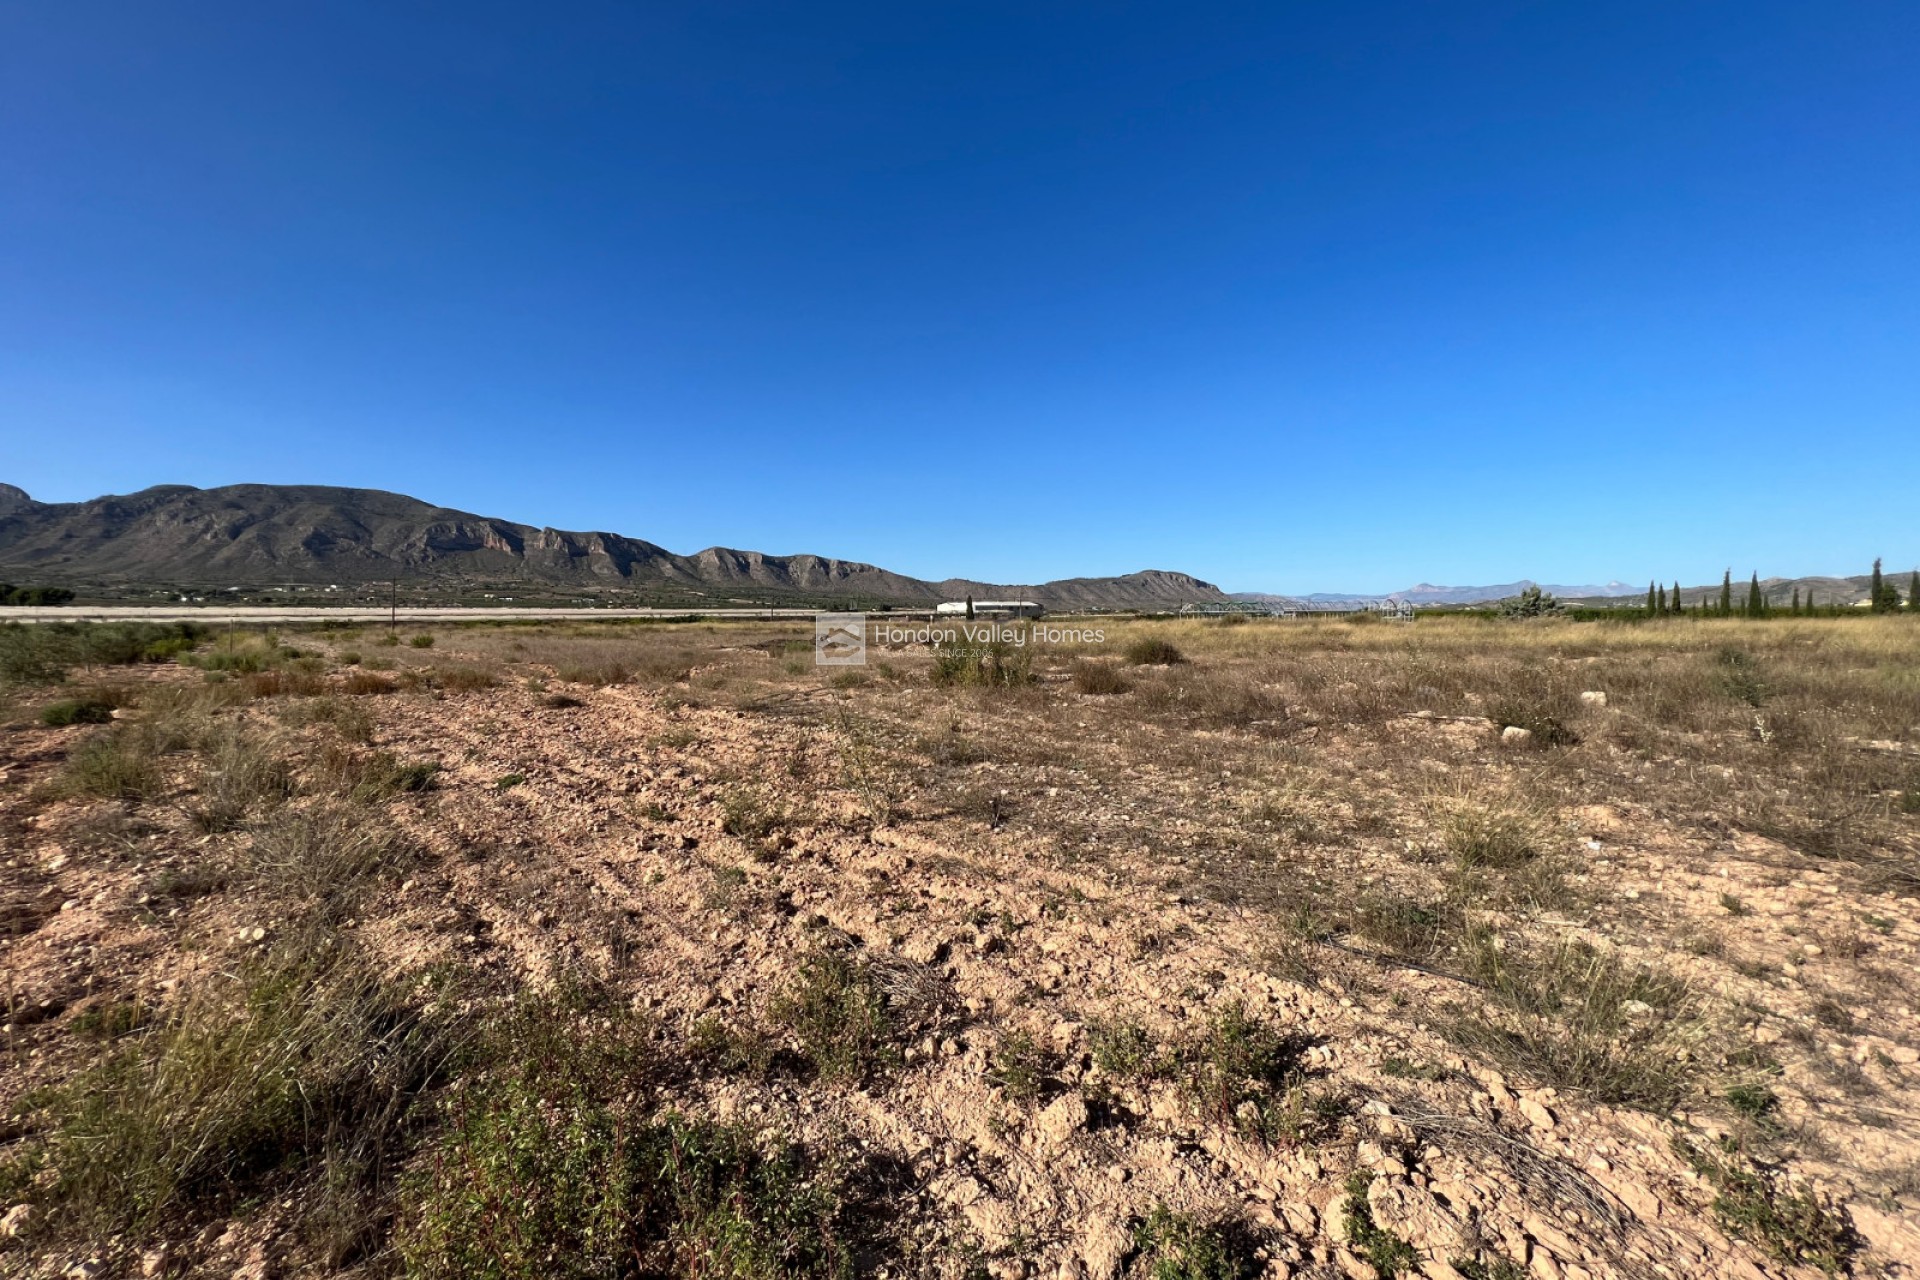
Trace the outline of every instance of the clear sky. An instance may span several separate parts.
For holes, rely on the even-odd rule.
[[[0,5],[0,477],[53,501],[165,483],[302,482],[378,487],[536,524],[617,530],[687,552],[712,544],[841,555],[916,574],[1015,581],[1170,567],[1240,590],[1386,590],[1410,584],[1849,572],[1920,561],[1920,4],[1890,3],[837,3],[57,3]]]

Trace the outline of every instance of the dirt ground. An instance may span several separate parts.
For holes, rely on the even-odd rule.
[[[1903,619],[1521,624],[1424,618],[1414,624],[1107,622],[1102,639],[941,654],[917,644],[876,647],[866,668],[816,669],[807,633],[790,624],[443,628],[418,647],[354,630],[206,639],[182,660],[72,671],[63,685],[19,686],[0,746],[0,945],[7,987],[0,1271],[23,1275],[311,1276],[434,1273],[413,1199],[448,1135],[463,1066],[414,1081],[366,1213],[373,1238],[330,1252],[305,1216],[318,1166],[290,1139],[126,1213],[72,1175],[87,1098],[120,1060],[155,1100],[155,1046],[197,996],[323,926],[394,986],[452,992],[440,1017],[465,1028],[547,991],[585,987],[638,1019],[664,1070],[628,1106],[710,1119],[864,1171],[877,1242],[834,1263],[847,1273],[1008,1277],[1920,1275],[1920,921],[1920,628]],[[411,852],[372,868],[358,897],[270,873],[290,823],[348,795]],[[793,997],[827,959],[876,1028],[846,1068]],[[131,785],[82,771],[76,753],[169,716],[195,720]],[[612,1264],[605,1274],[814,1274],[683,1244],[679,1263]],[[68,697],[115,707],[107,724],[44,725],[48,705]],[[557,1254],[505,1274],[590,1274]],[[243,749],[267,760],[264,784],[240,788]]]

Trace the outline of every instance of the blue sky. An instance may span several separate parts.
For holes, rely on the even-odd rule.
[[[51,501],[164,483],[311,482],[384,488],[535,524],[619,530],[686,552],[712,544],[841,555],[916,574],[1017,581],[1173,567],[1243,590],[1390,589],[1410,584],[1845,572],[1920,561],[1914,479],[1920,388],[1920,6],[1885,4],[739,4],[61,3],[0,8],[0,477]]]

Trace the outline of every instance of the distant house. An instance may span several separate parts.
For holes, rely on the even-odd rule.
[[[972,615],[977,618],[999,618],[1014,617],[1037,618],[1043,615],[1045,611],[1038,603],[1030,601],[976,601],[971,603]],[[940,603],[936,609],[936,614],[945,617],[964,617],[968,615],[969,603],[965,601]]]

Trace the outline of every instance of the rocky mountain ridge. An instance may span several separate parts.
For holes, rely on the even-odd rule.
[[[0,485],[0,571],[18,580],[112,591],[142,585],[179,585],[197,589],[361,587],[401,580],[413,586],[531,588],[678,601],[824,602],[921,604],[964,596],[1034,599],[1051,608],[1156,608],[1226,599],[1217,587],[1184,574],[1152,570],[1111,578],[1078,578],[1043,584],[995,584],[956,578],[935,584],[872,565],[813,554],[781,556],[717,546],[685,556],[646,541],[609,532],[546,529],[439,506],[386,491],[318,486],[244,484],[208,489],[172,484],[75,503],[39,503],[14,485]]]

